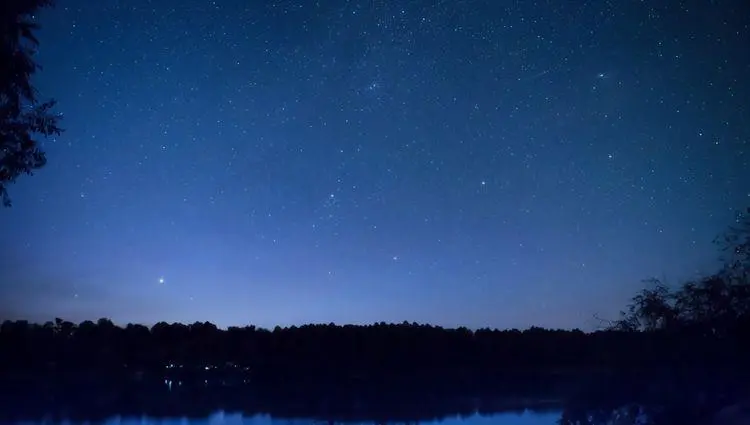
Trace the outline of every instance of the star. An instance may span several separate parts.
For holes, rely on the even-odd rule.
[[[162,277],[161,276],[158,280],[159,285],[160,284],[164,284],[165,283],[165,279]]]

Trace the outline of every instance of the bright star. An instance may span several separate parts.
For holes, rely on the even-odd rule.
[[[161,277],[158,279],[158,283],[160,284],[164,284],[165,280],[163,277]]]

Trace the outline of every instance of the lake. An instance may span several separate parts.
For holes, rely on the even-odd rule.
[[[246,416],[239,413],[233,413],[218,411],[205,418],[187,418],[183,417],[167,418],[156,418],[146,416],[139,418],[115,416],[98,423],[105,425],[149,425],[153,424],[166,425],[314,425],[320,425],[328,422],[319,419],[279,418],[268,415],[258,415]],[[536,411],[527,410],[521,412],[503,413],[487,416],[478,414],[462,417],[458,416],[435,420],[417,421],[423,425],[435,424],[448,425],[557,425],[562,412]],[[14,422],[14,425],[73,425],[86,421],[76,422],[68,420],[53,421],[49,420],[33,421],[21,421]],[[377,422],[348,422],[356,425],[375,424]],[[414,424],[418,422],[398,422]]]
[[[574,380],[532,379],[506,380],[486,388],[468,387],[462,388],[420,384],[409,389],[404,383],[394,384],[323,385],[319,383],[288,382],[283,385],[251,385],[233,386],[201,379],[188,384],[168,380],[131,383],[85,381],[63,384],[58,381],[39,382],[0,388],[0,425],[56,425],[71,424],[144,425],[154,424],[173,425],[335,425],[358,424],[528,425],[750,425],[750,415],[737,403],[747,384],[736,386],[723,379],[713,382],[693,377],[681,382],[673,378],[650,382],[613,377],[599,382]],[[716,412],[725,412],[723,420],[716,420]]]

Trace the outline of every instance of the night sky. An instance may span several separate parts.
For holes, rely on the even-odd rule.
[[[718,253],[711,241],[750,201],[750,34],[747,1],[435,1],[59,0],[57,7],[39,15],[41,72],[34,80],[43,98],[56,97],[66,133],[45,145],[50,163],[32,177],[23,177],[9,189],[15,206],[0,210],[0,294],[3,316],[41,321],[61,317],[75,321],[109,316],[116,322],[211,321],[221,326],[252,324],[267,327],[315,322],[358,323],[415,321],[453,327],[593,327],[593,313],[613,318],[646,277],[666,277],[672,284],[713,270]]]

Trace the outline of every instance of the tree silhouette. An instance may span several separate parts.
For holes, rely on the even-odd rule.
[[[682,332],[689,330],[696,333],[709,333],[720,336],[731,334],[735,326],[746,326],[750,320],[750,207],[743,213],[738,214],[735,225],[729,226],[728,230],[715,240],[724,254],[722,267],[718,272],[695,281],[688,281],[673,290],[657,279],[646,280],[649,285],[634,296],[620,320],[614,323],[613,329],[628,331],[655,331],[660,330]]]
[[[4,206],[10,206],[11,202],[6,185],[14,183],[21,174],[29,175],[46,164],[46,156],[34,136],[39,135],[48,136],[60,134],[62,130],[58,125],[61,116],[51,113],[56,101],[38,102],[36,90],[31,83],[31,78],[40,67],[33,59],[36,49],[39,43],[33,32],[39,28],[34,22],[34,14],[44,8],[53,6],[55,0],[3,0],[0,4],[0,197]]]

